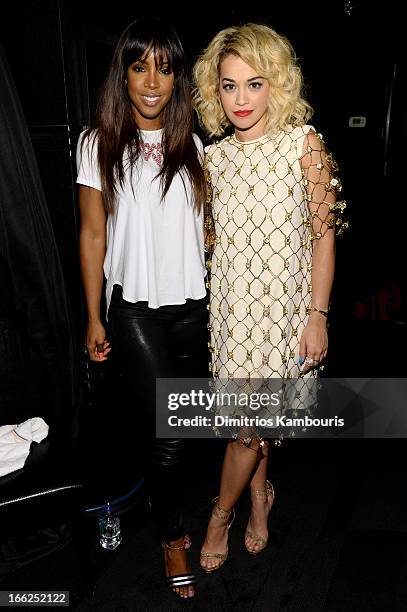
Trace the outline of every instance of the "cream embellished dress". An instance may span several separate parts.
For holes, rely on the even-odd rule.
[[[313,241],[333,229],[342,230],[342,221],[338,212],[342,212],[345,203],[336,201],[335,195],[340,189],[339,181],[334,177],[335,165],[322,140],[309,125],[293,127],[272,137],[266,135],[250,142],[239,142],[233,134],[206,148],[206,165],[212,188],[211,201],[215,238],[211,264],[211,294],[209,327],[211,334],[212,376],[225,379],[288,378],[301,376],[299,364],[299,341],[307,320],[312,300],[311,274]]]

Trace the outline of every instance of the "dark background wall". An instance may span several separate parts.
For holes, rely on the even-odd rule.
[[[162,6],[155,4],[151,12],[166,19],[174,25],[183,40],[191,65],[197,54],[219,29],[239,22],[252,21],[266,22],[291,40],[303,68],[309,98],[315,109],[314,124],[339,162],[349,208],[350,231],[338,244],[338,264],[333,303],[331,330],[331,358],[326,372],[332,376],[404,376],[401,351],[406,333],[406,299],[403,249],[406,220],[404,197],[404,145],[407,136],[406,101],[403,95],[406,67],[399,30],[400,14],[390,2],[374,7],[369,2],[332,0],[327,2],[258,3],[252,7],[238,10],[219,3],[192,4],[185,9],[173,3]],[[75,148],[79,133],[87,124],[119,33],[131,20],[149,12],[128,1],[113,3],[107,8],[94,1],[33,0],[9,6],[0,23],[0,36],[18,88],[35,150],[56,236],[79,335],[83,334],[83,308],[78,265],[78,217],[75,180]],[[349,116],[366,117],[366,127],[349,127]]]

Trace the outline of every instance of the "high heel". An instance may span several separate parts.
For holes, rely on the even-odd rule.
[[[267,544],[267,540],[261,536],[253,532],[247,528],[245,534],[245,546],[248,552],[253,555],[256,555],[266,548]],[[265,485],[265,490],[251,490],[251,494],[258,498],[262,498],[266,501],[271,495],[272,499],[272,503],[271,508],[274,504],[275,498],[275,492],[272,483],[267,479]],[[252,550],[248,548],[246,541],[248,537],[252,539],[255,543],[262,546],[256,550]]]
[[[185,587],[196,584],[196,577],[192,572],[183,574],[169,575],[169,571],[165,549],[172,550],[180,550],[184,549],[186,550],[191,547],[191,542],[188,534],[183,537],[183,542],[181,546],[172,546],[165,541],[161,542],[164,550],[165,577],[166,583],[172,592],[181,599],[192,599],[196,594],[196,590],[194,587],[194,595],[185,597],[183,596],[175,590],[176,588]]]
[[[227,530],[229,530],[235,518],[235,513],[234,508],[227,511],[222,508],[218,503],[219,497],[217,497],[213,500],[214,506],[211,514],[223,521],[227,521]],[[201,565],[202,569],[207,573],[211,573],[219,569],[225,562],[228,556],[228,546],[225,553],[213,552],[201,552],[200,559],[218,559],[219,563],[215,566],[210,568],[205,567]]]

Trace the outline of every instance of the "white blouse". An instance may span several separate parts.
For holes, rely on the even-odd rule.
[[[125,184],[119,191],[114,213],[107,217],[107,248],[104,263],[104,273],[107,280],[106,289],[107,311],[109,306],[114,283],[122,286],[124,299],[130,302],[147,301],[149,307],[155,309],[164,305],[184,304],[187,299],[201,299],[206,295],[205,280],[206,275],[203,239],[203,207],[199,216],[194,209],[191,184],[184,170],[174,177],[165,198],[161,200],[160,180],[156,178],[162,164],[161,130],[140,131],[143,149],[131,176],[129,165],[125,165]],[[93,139],[87,139],[81,152],[82,133],[79,139],[77,150],[78,183],[101,191],[100,174],[97,159],[97,138],[92,148]],[[194,140],[202,160],[204,148],[199,138],[194,133]]]

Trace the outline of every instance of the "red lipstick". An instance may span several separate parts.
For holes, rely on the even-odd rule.
[[[236,111],[233,113],[239,117],[245,117],[249,115],[254,111],[252,110],[244,110],[240,111]]]

